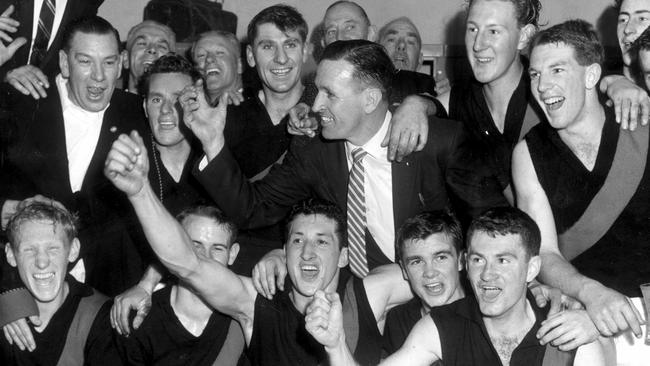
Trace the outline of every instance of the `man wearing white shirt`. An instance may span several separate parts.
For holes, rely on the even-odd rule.
[[[145,121],[139,97],[114,89],[121,72],[121,59],[117,31],[104,19],[93,16],[74,21],[64,36],[64,45],[59,54],[61,72],[46,98],[36,100],[13,92],[6,101],[5,115],[11,116],[3,123],[3,134],[8,146],[2,160],[2,175],[0,179],[0,199],[3,222],[18,208],[34,200],[52,199],[63,204],[80,217],[81,257],[72,273],[107,295],[115,295],[136,282],[143,272],[141,245],[143,241],[136,221],[129,220],[131,211],[124,197],[102,175],[103,163],[114,139],[122,132],[143,129]]]
[[[31,95],[36,99],[46,97],[49,88],[54,76],[59,72],[58,53],[63,44],[63,33],[67,24],[80,17],[84,16],[95,15],[103,0],[0,0],[0,11],[4,12],[13,6],[13,12],[2,14],[19,22],[16,32],[11,35],[15,38],[22,37],[27,38],[27,43],[17,52],[15,57],[7,64],[0,68],[0,73],[5,81],[25,95]],[[44,40],[38,36],[40,19],[43,24],[42,31],[48,35]],[[40,49],[42,49],[42,54],[35,55]]]
[[[351,246],[352,271],[360,276],[376,266],[394,261],[394,228],[402,224],[406,218],[422,211],[447,208],[449,204],[465,219],[488,207],[506,204],[492,173],[480,161],[479,155],[467,146],[462,124],[431,117],[429,142],[423,151],[412,154],[400,163],[387,163],[387,148],[380,147],[382,129],[386,129],[391,116],[388,110],[388,92],[394,66],[380,45],[364,40],[334,42],[325,49],[316,77],[318,94],[312,108],[320,117],[323,138],[306,139],[301,137],[295,138],[282,164],[274,169],[264,178],[253,183],[247,181],[224,143],[223,126],[225,111],[221,108],[211,108],[199,98],[200,90],[191,87],[179,98],[185,113],[184,120],[201,141],[208,164],[199,168],[198,177],[220,207],[243,228],[259,227],[275,223],[283,218],[293,203],[313,196],[334,202],[348,213],[348,228],[352,227],[349,217],[355,217],[350,204],[359,194],[348,188],[349,177],[358,172],[349,161],[359,146],[367,150],[363,162],[364,217],[354,226],[360,247]]]

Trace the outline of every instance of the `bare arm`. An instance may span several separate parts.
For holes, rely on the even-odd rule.
[[[521,141],[514,149],[512,163],[512,171],[518,207],[531,216],[537,223],[541,231],[542,241],[540,253],[543,264],[540,273],[540,277],[543,282],[559,289],[582,302],[601,334],[608,336],[631,327],[636,334],[641,335],[640,318],[626,297],[579,273],[561,254],[558,245],[555,224],[550,205],[545,193],[539,182],[525,141]]]
[[[374,315],[380,329],[383,329],[386,314],[394,307],[404,303],[413,298],[413,294],[408,283],[404,278],[399,264],[388,264],[373,269],[363,281],[369,303]]]
[[[426,316],[417,322],[411,331],[404,344],[399,350],[379,364],[383,366],[418,365],[427,366],[439,360],[442,360],[440,338],[437,328],[433,320],[430,316]]]
[[[136,132],[132,132],[131,136],[121,135],[115,142],[108,156],[105,168],[105,174],[117,188],[126,193],[143,227],[147,239],[163,264],[173,273],[191,286],[214,308],[241,321],[252,321],[256,293],[250,280],[236,275],[225,266],[215,261],[197,255],[192,248],[193,244],[180,224],[173,218],[156,197],[147,179],[148,163],[146,152],[142,139]]]

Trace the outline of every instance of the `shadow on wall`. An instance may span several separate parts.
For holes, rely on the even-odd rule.
[[[464,39],[466,24],[466,11],[463,9],[457,12],[447,25],[445,29],[445,43],[447,47],[444,60],[445,64],[444,69],[448,78],[452,84],[465,81],[473,78],[471,68],[467,59]]]

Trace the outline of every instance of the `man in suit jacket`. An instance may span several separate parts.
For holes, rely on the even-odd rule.
[[[63,33],[66,26],[72,21],[82,16],[96,15],[99,7],[105,0],[57,0],[56,3],[53,23],[46,53],[39,63],[30,62],[34,47],[33,42],[37,32],[40,11],[46,4],[46,0],[0,0],[0,11],[4,11],[10,7],[14,6],[14,11],[11,17],[21,23],[12,37],[24,37],[28,42],[17,51],[14,58],[0,69],[0,73],[5,81],[25,95],[31,95],[36,99],[45,97],[53,77],[59,72],[58,54],[63,44]]]
[[[130,209],[127,202],[102,174],[104,161],[112,143],[120,133],[144,129],[144,118],[139,97],[114,89],[121,72],[121,58],[117,31],[104,19],[93,16],[79,19],[72,23],[64,38],[63,48],[58,55],[62,73],[56,77],[55,86],[49,90],[48,97],[37,100],[13,92],[11,100],[5,100],[7,107],[3,138],[8,147],[4,154],[2,174],[0,178],[0,199],[3,221],[20,207],[46,196],[63,204],[80,217],[81,263],[77,263],[73,273],[85,278],[85,282],[109,295],[113,295],[136,283],[143,270],[136,245],[142,242],[137,221],[128,221]]]
[[[465,133],[460,123],[431,117],[429,141],[424,150],[413,154],[401,163],[390,163],[387,158],[387,148],[379,146],[390,121],[387,92],[395,69],[381,45],[364,40],[334,42],[326,48],[318,68],[316,82],[319,92],[312,110],[320,115],[323,138],[295,138],[284,161],[261,180],[253,183],[247,181],[223,141],[224,106],[210,109],[200,97],[200,90],[191,87],[179,98],[185,113],[184,120],[201,141],[207,159],[199,164],[198,178],[220,207],[242,227],[247,228],[268,225],[283,219],[292,204],[312,196],[334,202],[343,209],[348,208],[348,176],[352,166],[351,151],[361,146],[370,156],[363,161],[366,173],[364,186],[367,222],[365,229],[367,264],[371,268],[394,260],[394,232],[406,218],[422,211],[446,208],[450,201],[461,216],[467,218],[488,207],[506,204],[493,175],[465,142]]]

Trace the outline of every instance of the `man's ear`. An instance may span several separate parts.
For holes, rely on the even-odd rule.
[[[372,42],[376,42],[377,40],[377,35],[378,37],[376,26],[371,24],[368,28],[368,33],[367,40],[371,41]]]
[[[585,84],[587,89],[591,89],[597,86],[601,76],[602,72],[601,66],[595,62],[594,64],[587,66],[585,72]]]
[[[364,113],[370,113],[374,111],[380,103],[382,99],[383,95],[380,89],[372,87],[367,87],[363,92],[366,98],[365,97]]]
[[[462,259],[466,272],[468,269],[468,255],[467,251],[463,251],[462,255]]]
[[[129,57],[129,53],[127,50],[123,50],[121,53],[122,68],[127,69],[131,68],[130,67]]]
[[[62,49],[63,50],[59,50],[59,64],[62,76],[67,79],[70,76],[68,58],[66,52]]]
[[[242,59],[243,58],[239,57],[237,59],[237,74],[241,75],[243,72],[243,64]]]
[[[71,263],[77,260],[80,250],[80,242],[78,238],[74,238],[71,243],[70,250],[68,256],[68,261]]]
[[[253,68],[257,65],[256,64],[254,57],[253,50],[251,45],[247,45],[246,48],[246,56],[248,65],[252,68]]]
[[[343,247],[340,252],[338,262],[338,267],[341,268],[342,268],[348,265],[348,257],[349,253],[348,251],[348,247]]]
[[[539,256],[534,256],[529,259],[529,261],[526,280],[528,284],[529,283],[536,278],[540,271],[541,267],[541,257]]]
[[[518,44],[517,48],[520,52],[521,51],[527,48],[530,41],[535,34],[536,30],[535,26],[531,24],[526,24],[520,31],[519,41]]]
[[[408,281],[409,280],[407,271],[405,269],[405,265],[401,259],[398,263],[400,267],[404,280]]]
[[[412,71],[416,71],[417,72],[419,68],[423,65],[424,59],[423,60],[423,55],[422,51],[419,52],[418,65],[417,64],[416,69]]]
[[[17,265],[17,263],[14,254],[13,248],[12,248],[10,243],[6,243],[5,248],[5,252],[7,261],[12,267],[16,267]]]
[[[146,97],[143,101],[142,105],[144,112],[145,115],[148,119],[149,115],[148,117],[147,106],[147,101]]]
[[[464,268],[464,265],[466,261],[465,252],[463,251],[461,251],[458,256],[457,259],[457,270],[460,271]]]
[[[229,251],[228,266],[232,265],[236,259],[238,254],[240,250],[240,245],[236,242],[231,244]]]

